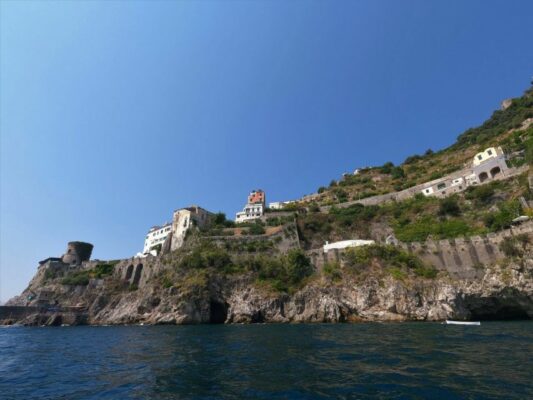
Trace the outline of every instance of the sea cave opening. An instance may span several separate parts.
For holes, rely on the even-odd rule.
[[[485,297],[481,297],[474,296],[467,299],[467,304],[470,311],[472,320],[483,320],[487,321],[494,320],[525,320],[532,319],[530,309],[531,305],[531,300],[519,293],[513,290],[507,290],[496,296]]]
[[[222,324],[226,321],[227,317],[228,306],[226,303],[214,300],[210,300],[210,317],[209,322],[213,324]]]

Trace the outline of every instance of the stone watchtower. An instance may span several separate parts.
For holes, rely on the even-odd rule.
[[[93,245],[85,242],[74,241],[68,243],[67,249],[66,253],[62,256],[61,261],[66,264],[75,265],[80,265],[84,261],[89,261],[90,259],[93,248]]]

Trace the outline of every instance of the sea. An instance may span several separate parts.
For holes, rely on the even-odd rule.
[[[434,323],[284,324],[168,326],[50,327],[0,327],[0,399],[313,399],[533,399],[533,321],[490,321],[477,326],[453,326]]]

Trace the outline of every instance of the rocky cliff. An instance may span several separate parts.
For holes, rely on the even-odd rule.
[[[195,269],[182,268],[170,257],[123,260],[113,265],[92,262],[76,268],[56,262],[49,262],[42,265],[26,290],[7,304],[11,306],[32,306],[23,313],[0,311],[0,319],[4,324],[19,323],[30,325],[91,324],[182,324],[215,323],[401,321],[416,320],[533,318],[533,259],[531,255],[530,236],[522,239],[521,253],[516,257],[502,258],[489,265],[479,266],[481,274],[475,279],[460,279],[443,271],[432,277],[417,276],[412,270],[393,267],[373,256],[365,265],[353,266],[346,260],[305,277],[299,284],[286,290],[279,290],[267,280],[260,280],[254,271],[234,272],[214,267]],[[72,283],[72,276],[88,276],[87,280]]]

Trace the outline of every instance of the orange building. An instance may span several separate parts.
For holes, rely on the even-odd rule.
[[[263,190],[257,189],[259,190],[254,190],[249,194],[248,199],[248,204],[257,204],[259,203],[264,205],[266,201],[265,197],[265,193]]]

